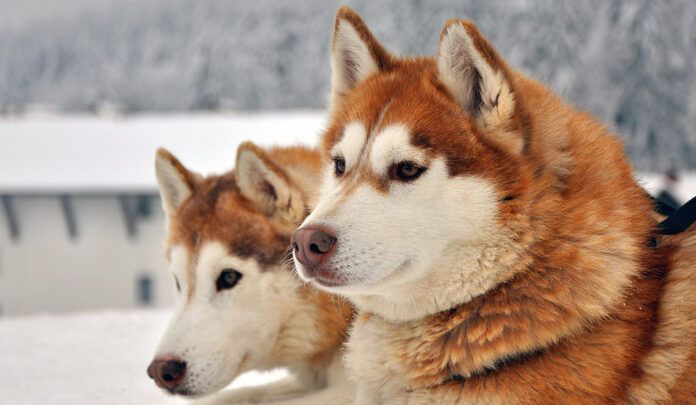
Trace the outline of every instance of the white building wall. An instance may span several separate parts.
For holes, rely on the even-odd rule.
[[[150,217],[137,217],[137,236],[129,237],[118,197],[113,196],[93,197],[72,197],[78,236],[70,238],[61,203],[58,197],[12,197],[19,228],[19,237],[15,240],[11,238],[5,214],[0,215],[0,302],[3,316],[50,312],[55,313],[104,308],[127,308],[140,306],[137,281],[140,276],[146,275],[152,278],[152,306],[170,306],[173,301],[172,284],[164,256],[164,216],[158,199],[152,200]]]
[[[56,196],[51,197],[23,196],[11,198],[18,221],[20,235],[16,241],[11,238],[5,212],[0,211],[0,315],[7,316],[41,313],[54,313],[111,308],[132,308],[142,305],[138,299],[137,279],[144,274],[152,277],[152,306],[169,306],[173,304],[173,283],[164,255],[164,215],[158,198],[151,199],[151,216],[137,218],[137,234],[134,238],[128,235],[119,198],[115,195],[98,196],[72,196],[77,228],[77,238],[70,239],[60,199]],[[683,203],[696,194],[696,173],[685,173],[674,193]],[[644,174],[639,177],[642,185],[653,194],[659,193],[662,182],[660,175]]]

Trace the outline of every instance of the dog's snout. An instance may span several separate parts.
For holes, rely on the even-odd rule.
[[[330,256],[336,243],[337,238],[333,235],[324,230],[309,227],[297,230],[292,237],[291,241],[297,260],[306,267],[312,269],[319,265],[325,259]]]
[[[178,359],[171,356],[167,356],[163,357],[159,357],[154,359],[147,369],[148,376],[153,379],[158,386],[171,391],[179,385],[185,376],[186,370],[186,363]]]

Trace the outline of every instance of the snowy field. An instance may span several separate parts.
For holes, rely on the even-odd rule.
[[[146,375],[146,370],[170,315],[169,311],[142,311],[136,312],[110,311],[74,314],[67,316],[34,316],[0,320],[0,405],[34,405],[57,404],[65,405],[184,404],[190,402],[164,394]],[[286,375],[285,371],[279,370],[271,373],[249,373],[239,377],[229,388],[262,384]]]

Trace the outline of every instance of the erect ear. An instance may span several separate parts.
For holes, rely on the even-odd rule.
[[[264,150],[250,142],[243,142],[238,149],[235,171],[238,186],[242,195],[252,201],[258,209],[269,217],[277,230],[289,234],[293,232],[306,214],[305,206],[302,194],[285,170],[271,159]]]
[[[368,76],[381,70],[390,70],[393,58],[378,42],[374,37],[361,18],[350,8],[343,6],[338,11],[336,15],[332,45],[331,59],[332,75],[331,81],[332,93],[330,104],[331,112],[342,102],[346,95]]]
[[[508,75],[507,65],[481,34],[473,23],[466,21],[449,20],[446,24],[441,35],[437,58],[438,78],[447,88],[464,111],[473,115],[478,126],[488,132],[491,139],[515,154],[521,153],[524,145],[523,137],[516,131],[518,124],[515,120],[516,108],[516,101]]]
[[[156,176],[164,209],[168,216],[173,215],[181,205],[193,192],[200,179],[199,175],[188,170],[169,152],[163,148],[159,148],[156,153],[155,166]]]

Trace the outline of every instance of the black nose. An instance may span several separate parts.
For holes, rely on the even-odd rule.
[[[337,238],[333,235],[323,230],[315,228],[307,227],[296,231],[292,237],[291,241],[297,260],[306,267],[312,269],[319,265],[324,260],[332,254]]]
[[[178,359],[170,356],[161,357],[155,358],[149,366],[147,370],[148,376],[153,379],[160,388],[163,388],[171,391],[181,383],[186,372],[186,363]]]

